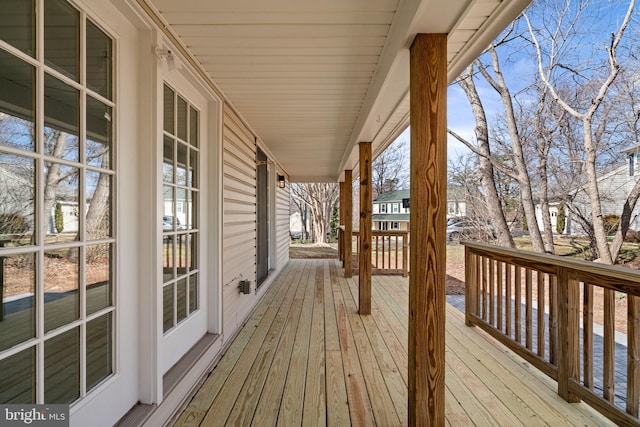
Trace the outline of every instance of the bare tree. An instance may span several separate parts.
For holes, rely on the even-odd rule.
[[[372,196],[374,199],[382,193],[408,188],[408,144],[406,140],[402,139],[397,139],[380,154],[375,159],[372,163]]]
[[[320,243],[326,242],[327,234],[330,229],[331,214],[339,196],[339,186],[335,183],[295,183],[291,185],[292,195],[299,207],[306,206],[310,209],[312,217],[313,240]],[[301,216],[303,214],[301,209]]]
[[[506,221],[501,201],[496,187],[494,167],[489,141],[489,129],[484,106],[476,88],[473,76],[473,65],[470,65],[461,75],[457,82],[463,90],[471,105],[476,124],[475,131],[477,146],[472,144],[450,129],[450,134],[463,143],[478,155],[478,174],[488,208],[488,214],[496,232],[498,244],[507,247],[516,247]]]
[[[541,26],[534,28],[528,11],[523,14],[536,55],[539,76],[554,100],[569,114],[582,123],[582,134],[584,149],[584,168],[586,175],[589,200],[594,237],[599,260],[604,263],[612,264],[615,260],[608,243],[603,217],[597,170],[599,142],[597,128],[594,124],[597,115],[620,72],[621,67],[618,56],[618,48],[632,17],[636,0],[629,1],[627,11],[618,28],[611,36],[610,42],[606,47],[606,56],[602,58],[594,54],[587,65],[572,63],[569,48],[570,34],[576,26],[588,3],[583,1],[575,4],[567,0],[558,9],[554,27]],[[592,87],[592,91],[585,90],[576,103],[564,97],[558,91],[558,79],[568,77],[577,80],[583,90]]]

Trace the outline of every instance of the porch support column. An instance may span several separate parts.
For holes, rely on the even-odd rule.
[[[367,315],[371,314],[371,278],[372,252],[371,248],[372,236],[372,184],[371,180],[372,168],[371,162],[372,152],[372,146],[371,142],[359,142],[359,149],[360,181],[360,237],[359,263],[359,314],[363,315]]]
[[[344,236],[344,247],[343,251],[344,261],[344,278],[352,278],[352,197],[352,170],[344,170],[345,177],[344,184],[344,197],[345,205],[344,210],[345,220],[344,225],[345,229]]]
[[[446,34],[418,34],[410,49],[410,117],[411,135],[410,158],[410,233],[411,237],[409,287],[409,409],[408,420],[410,426],[445,426],[445,319],[446,225],[446,177],[447,173],[446,120],[447,73]]]

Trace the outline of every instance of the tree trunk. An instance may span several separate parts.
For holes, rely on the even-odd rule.
[[[528,173],[523,151],[522,143],[517,124],[511,94],[505,82],[503,77],[495,48],[492,45],[489,49],[492,59],[493,68],[497,78],[497,81],[490,76],[482,64],[478,61],[476,61],[483,76],[499,94],[503,105],[506,120],[511,143],[513,160],[515,164],[516,174],[516,178],[520,186],[520,195],[524,212],[526,217],[532,244],[535,251],[540,253],[544,253],[545,249],[540,230],[535,213],[535,209],[530,179]]]
[[[466,95],[471,105],[476,124],[475,131],[477,141],[478,149],[482,154],[478,156],[479,166],[478,171],[491,222],[494,227],[496,233],[498,245],[505,247],[515,248],[515,244],[504,215],[504,213],[495,183],[494,169],[490,160],[491,154],[489,143],[489,137],[488,126],[484,107],[478,93],[472,75],[474,69],[470,65],[461,75],[459,83]]]

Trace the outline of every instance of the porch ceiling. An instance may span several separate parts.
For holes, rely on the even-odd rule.
[[[408,125],[409,47],[416,33],[448,33],[449,82],[486,47],[486,45],[526,7],[530,0],[334,0],[313,1],[287,0],[146,0],[157,12],[188,51],[199,63],[287,173],[291,181],[337,181],[344,169],[357,169],[357,142],[372,141],[374,154],[381,151]]]

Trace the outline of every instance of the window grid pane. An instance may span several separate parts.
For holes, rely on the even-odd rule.
[[[112,99],[112,39],[90,22],[86,22],[86,62],[80,60],[80,29],[84,16],[65,0],[44,0],[42,27],[36,28],[34,0],[9,0],[11,12],[0,17],[0,38],[29,54],[34,50],[34,39],[44,39],[44,56],[35,67],[0,49],[0,212],[0,279],[3,285],[0,333],[0,403],[71,403],[113,373],[114,317],[113,297],[114,245],[112,225],[113,185],[113,116],[115,106],[88,95],[82,103],[80,94],[92,91],[105,99]],[[3,31],[10,17],[20,22],[22,46]],[[87,87],[78,89],[58,79],[59,73]],[[9,357],[7,350],[18,345],[21,351]],[[45,123],[41,133],[35,133],[35,122]],[[26,252],[15,255],[15,247],[22,246]],[[9,153],[6,148],[22,150],[24,154]],[[99,312],[100,316],[90,321],[85,319]],[[36,366],[43,370],[44,376],[38,377]],[[9,376],[1,374],[16,370],[16,375]],[[6,256],[6,248],[12,248],[14,253]],[[35,337],[38,330],[44,331],[44,336]],[[80,69],[81,62],[87,65],[84,73]],[[86,82],[80,82],[80,75],[86,75]],[[45,89],[37,94],[35,88],[40,86]],[[44,74],[36,73],[36,69],[44,69]]]
[[[198,236],[196,216],[197,210],[198,165],[199,157],[198,142],[199,124],[198,111],[174,90],[165,85],[163,90],[164,98],[164,127],[162,176],[163,186],[163,214],[162,219],[163,241],[162,265],[163,273],[163,329],[166,333],[199,307],[197,284],[197,252]]]

